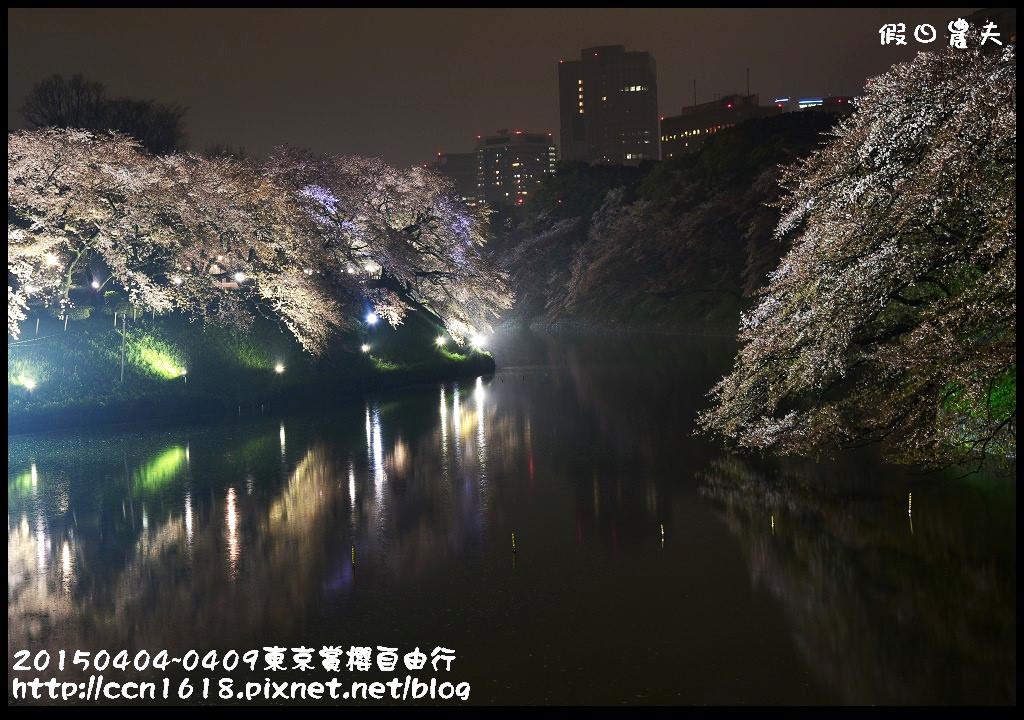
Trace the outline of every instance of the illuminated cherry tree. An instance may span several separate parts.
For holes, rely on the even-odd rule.
[[[830,145],[787,171],[784,181],[791,189],[776,233],[792,237],[792,248],[771,275],[758,306],[743,317],[740,334],[743,344],[732,371],[712,391],[714,406],[700,416],[700,425],[741,446],[812,455],[846,445],[882,441],[895,458],[937,464],[967,462],[981,465],[998,456],[1015,456],[1016,93],[1014,48],[991,54],[958,49],[922,54],[870,82],[855,114],[839,126]]]
[[[152,266],[176,254],[177,237],[151,232],[146,197],[161,185],[159,168],[154,159],[139,152],[136,142],[122,136],[96,137],[85,131],[49,129],[8,134],[8,198],[9,212],[8,257],[9,278],[16,280],[9,292],[9,334],[18,337],[17,309],[37,300],[46,305],[58,305],[62,313],[71,305],[70,292],[77,275],[84,271],[93,255],[104,261],[135,303],[164,312],[174,305],[168,286],[153,278]]]
[[[229,158],[205,158],[189,154],[156,157],[142,151],[136,141],[116,134],[98,136],[84,131],[48,129],[11,133],[8,140],[9,278],[8,333],[17,338],[25,310],[32,303],[57,307],[63,315],[73,304],[71,290],[83,281],[92,261],[100,261],[134,306],[159,313],[178,308],[189,316],[245,329],[255,312],[265,311],[284,323],[309,352],[321,352],[333,327],[341,324],[336,302],[319,279],[302,271],[313,262],[308,221],[287,195],[249,165]]]
[[[306,203],[307,213],[317,226],[324,263],[315,269],[330,276],[336,286],[368,302],[376,314],[396,324],[401,322],[407,303],[420,303],[439,316],[453,336],[461,340],[464,335],[490,329],[490,324],[512,300],[504,275],[481,254],[490,234],[485,209],[464,204],[448,180],[421,168],[397,170],[378,159],[348,156],[318,156],[303,150],[283,147],[269,160],[267,173]]]
[[[178,309],[190,317],[244,330],[258,312],[281,322],[311,354],[323,352],[336,330],[352,326],[366,305],[394,326],[400,324],[410,304],[421,304],[440,316],[455,338],[490,328],[489,322],[512,301],[503,276],[480,252],[490,235],[485,211],[462,203],[445,179],[419,168],[401,172],[378,160],[354,157],[320,157],[301,150],[281,150],[262,167],[233,157],[186,154],[155,156],[142,151],[136,141],[114,133],[98,135],[78,130],[43,129],[8,134],[9,275],[8,332],[15,337],[30,305],[55,306],[62,315],[73,305],[72,289],[87,284],[86,273],[94,261],[102,262],[115,286],[124,291],[133,306],[156,312]]]

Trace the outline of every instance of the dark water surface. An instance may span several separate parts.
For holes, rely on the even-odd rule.
[[[496,339],[497,376],[383,395],[306,416],[262,414],[192,427],[115,428],[8,438],[8,696],[13,678],[77,679],[96,673],[11,671],[15,651],[68,651],[169,650],[170,656],[279,646],[294,647],[357,646],[454,650],[451,671],[424,669],[414,677],[471,683],[471,704],[1016,703],[1016,573],[1015,478],[913,474],[862,452],[819,463],[732,456],[691,432],[706,391],[731,364],[732,342],[703,338],[508,335]],[[247,679],[268,677],[262,657],[255,673],[171,669],[145,677],[215,678]],[[347,670],[343,656],[340,680],[383,681],[409,673]],[[324,681],[332,675],[319,668],[292,678]],[[141,676],[109,669],[105,677],[123,681]]]

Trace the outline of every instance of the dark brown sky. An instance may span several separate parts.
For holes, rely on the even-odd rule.
[[[930,23],[942,32],[947,22],[973,9],[498,9],[137,10],[10,9],[8,13],[8,129],[22,127],[17,110],[33,83],[53,73],[82,75],[105,83],[110,94],[177,102],[190,108],[186,117],[191,148],[200,149],[213,142],[244,146],[252,154],[260,154],[277,144],[294,144],[319,151],[374,155],[400,166],[428,161],[439,152],[469,151],[477,134],[508,128],[557,133],[557,66],[559,58],[575,59],[583,47],[615,43],[654,54],[657,64],[660,114],[674,114],[692,101],[692,82],[696,78],[699,103],[716,94],[744,91],[746,67],[750,66],[751,90],[765,96],[856,93],[868,78],[922,49],[941,47],[942,39],[926,47],[907,35],[908,47],[880,46],[878,30],[886,22]]]

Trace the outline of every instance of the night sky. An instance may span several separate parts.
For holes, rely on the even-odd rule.
[[[745,90],[745,70],[750,67],[750,89],[763,97],[856,94],[868,78],[923,49],[940,49],[946,23],[974,9],[910,9],[764,10],[734,9],[506,9],[168,10],[12,9],[8,11],[8,127],[23,127],[18,109],[32,84],[54,73],[102,81],[111,96],[125,95],[185,105],[189,146],[197,151],[214,142],[244,147],[250,155],[260,155],[279,143],[303,146],[318,151],[379,156],[397,166],[428,162],[439,152],[470,151],[477,136],[503,128],[556,133],[558,137],[557,60],[578,59],[581,47],[616,44],[653,53],[657,64],[659,113],[666,116],[693,102],[693,79],[697,81],[697,102]],[[908,24],[907,47],[880,46],[878,29],[888,21]],[[939,29],[940,39],[922,46],[909,34],[912,28],[926,21]]]

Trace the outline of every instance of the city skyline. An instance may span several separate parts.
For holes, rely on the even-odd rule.
[[[559,141],[558,60],[577,58],[582,47],[619,44],[651,54],[657,62],[659,115],[673,115],[694,101],[707,102],[720,95],[746,92],[746,69],[750,68],[750,91],[765,97],[780,95],[857,95],[867,78],[928,47],[908,36],[906,46],[880,46],[878,28],[888,22],[941,24],[972,9],[841,9],[837,10],[405,9],[304,10],[95,10],[9,9],[8,54],[9,131],[24,126],[17,111],[33,84],[56,73],[68,77],[77,73],[104,84],[111,95],[175,102],[189,108],[185,121],[191,150],[217,143],[244,147],[249,154],[262,155],[278,144],[297,145],[321,152],[378,156],[401,167],[429,162],[438,152],[469,152],[477,135],[489,135],[502,128],[552,132]]]

